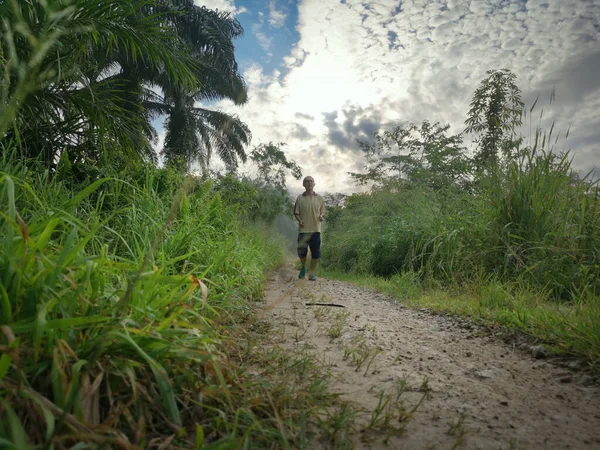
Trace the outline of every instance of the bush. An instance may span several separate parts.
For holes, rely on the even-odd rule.
[[[0,411],[0,437],[21,448],[55,438],[66,444],[78,442],[116,442],[118,432],[139,442],[176,433],[188,445],[195,437],[195,428],[184,427],[193,423],[218,436],[221,431],[215,417],[227,392],[225,378],[226,362],[219,323],[226,323],[232,315],[251,310],[249,301],[261,297],[266,269],[280,262],[284,254],[282,243],[260,227],[240,223],[234,207],[224,205],[220,195],[211,193],[211,182],[188,178],[176,192],[169,191],[176,177],[166,171],[142,168],[127,181],[106,177],[73,191],[65,180],[36,177],[20,169],[11,173],[8,163],[0,175],[0,204],[5,212],[0,219],[1,238],[0,261],[0,345],[3,349],[0,365],[2,407]],[[204,395],[202,416],[195,415],[195,400]]]
[[[568,155],[559,155],[541,150],[523,150],[519,159],[510,162],[505,169],[498,168],[489,178],[480,181],[478,190],[474,193],[452,189],[434,191],[415,185],[397,185],[350,197],[340,213],[334,226],[327,229],[328,245],[324,247],[324,262],[334,269],[363,272],[386,277],[409,270],[448,282],[462,282],[480,271],[504,281],[517,281],[550,291],[554,297],[570,299],[584,291],[599,292],[600,204],[599,191],[595,184],[580,178],[571,171]]]

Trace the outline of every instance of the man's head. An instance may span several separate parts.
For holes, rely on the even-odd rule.
[[[312,191],[315,185],[315,182],[313,177],[311,176],[306,176],[303,180],[303,184],[304,188],[308,191]]]

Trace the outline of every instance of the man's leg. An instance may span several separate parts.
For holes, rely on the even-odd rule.
[[[317,267],[319,260],[318,258],[311,258],[311,263],[310,268],[309,275],[314,275],[314,273]]]
[[[306,264],[308,251],[309,241],[310,234],[304,233],[299,233],[298,238],[297,252],[302,266],[298,276],[300,279],[304,279],[307,271],[306,268]]]
[[[320,258],[320,247],[321,243],[320,238],[320,233],[313,233],[309,242],[311,253],[311,262],[309,274],[309,280],[313,281],[316,280],[315,272]]]

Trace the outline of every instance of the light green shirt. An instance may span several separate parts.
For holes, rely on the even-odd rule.
[[[321,232],[321,223],[319,220],[319,216],[324,213],[324,198],[314,192],[310,196],[305,192],[297,197],[294,208],[294,214],[299,214],[300,220],[304,222],[304,226],[298,228],[298,233],[310,233]]]

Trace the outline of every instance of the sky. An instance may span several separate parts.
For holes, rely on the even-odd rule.
[[[253,132],[251,146],[271,142],[284,142],[287,157],[297,162],[305,174],[315,177],[317,191],[352,193],[359,191],[347,172],[362,172],[366,163],[355,139],[367,140],[376,132],[411,123],[419,125],[425,120],[449,124],[452,135],[463,132],[471,97],[489,69],[508,68],[515,74],[527,109],[540,96],[534,112],[527,117],[523,130],[525,139],[538,126],[548,130],[552,122],[561,135],[554,149],[572,151],[574,168],[583,172],[594,171],[600,177],[600,0],[213,0],[194,0],[197,4],[232,13],[245,29],[244,36],[234,41],[237,61],[248,86],[249,101],[241,107],[225,99],[209,106],[239,116]],[[293,193],[302,190],[301,183],[288,176],[288,185]]]

